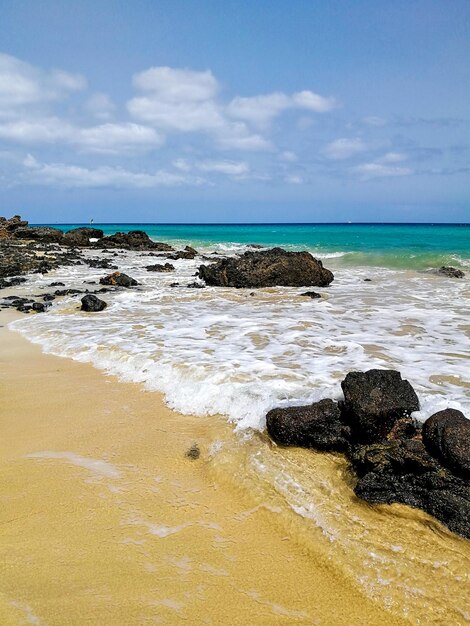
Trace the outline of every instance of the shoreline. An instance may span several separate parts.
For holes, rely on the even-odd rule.
[[[231,427],[218,418],[199,418],[177,415],[164,406],[158,394],[141,391],[138,385],[121,383],[87,365],[44,354],[20,336],[1,327],[3,384],[9,391],[0,409],[5,437],[1,447],[1,470],[6,499],[1,544],[5,556],[0,617],[5,625],[30,615],[40,624],[62,624],[66,614],[68,623],[142,623],[149,618],[189,619],[191,623],[265,623],[382,624],[404,625],[410,622],[390,614],[351,585],[320,551],[314,556],[298,540],[286,536],[272,511],[245,491],[223,483],[211,469],[208,451],[216,439],[235,445]],[[201,450],[201,458],[191,461],[184,454],[196,441]]]

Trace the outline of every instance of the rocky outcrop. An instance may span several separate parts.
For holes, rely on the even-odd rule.
[[[100,284],[107,285],[126,287],[127,288],[138,285],[137,280],[123,273],[119,272],[115,272],[100,279]]]
[[[157,264],[146,266],[146,270],[150,272],[170,272],[175,270],[175,268],[172,264],[168,263],[164,263],[166,264]]]
[[[9,219],[0,216],[0,239],[9,239],[13,237],[15,231],[19,228],[24,228],[28,226],[28,222],[21,219],[20,215],[16,215]]]
[[[174,251],[174,248],[167,244],[159,242],[153,242],[144,231],[131,231],[127,233],[119,232],[112,235],[104,237],[94,244],[94,246],[103,249],[118,248],[132,250],[144,250],[169,251]]]
[[[458,269],[451,266],[442,266],[437,270],[434,272],[437,273],[437,274],[453,278],[464,278],[465,274],[463,271]]]
[[[402,379],[400,372],[393,370],[381,370],[377,369],[364,372],[352,372],[348,374],[341,384],[344,395],[344,410],[353,426],[357,439],[367,442],[381,441],[391,431],[396,421],[401,418],[410,416],[412,412],[419,410],[419,400],[410,383]]]
[[[61,243],[63,238],[64,234],[61,230],[55,228],[44,226],[39,226],[37,227],[19,228],[14,231],[15,239],[32,240],[44,243]]]
[[[17,277],[23,274],[36,273],[45,273],[62,265],[72,265],[80,263],[78,255],[71,251],[61,251],[48,244],[39,243],[29,244],[23,241],[15,239],[0,240],[0,279],[4,278]]]
[[[92,294],[88,294],[81,299],[81,310],[87,312],[99,312],[103,310],[107,307],[107,303],[96,296]]]
[[[316,286],[327,287],[334,279],[333,274],[308,252],[288,252],[280,248],[273,249],[253,252],[247,252],[240,256],[233,258],[226,258],[208,266],[202,265],[199,269],[199,275],[208,285],[243,288],[282,286]]]
[[[276,408],[268,412],[266,416],[266,425],[268,433],[276,443],[289,446],[296,446],[328,451],[342,451],[346,449],[349,433],[349,429],[342,420],[341,412],[337,402],[329,399],[325,399],[307,406]]]
[[[424,424],[422,435],[424,444],[429,452],[454,473],[465,478],[470,478],[470,421],[460,411],[453,409],[446,409],[431,416]]]
[[[186,246],[184,250],[175,252],[174,254],[168,255],[168,258],[172,260],[188,259],[191,260],[195,258],[198,254],[197,250],[189,246]]]
[[[356,495],[372,504],[384,504],[399,503],[421,509],[434,516],[454,532],[470,539],[470,421],[459,411],[448,409],[431,416],[421,429],[409,414],[419,408],[418,398],[408,381],[403,380],[398,372],[386,370],[371,370],[367,372],[351,372],[342,383],[345,397],[344,402],[336,403],[331,400],[324,400],[309,406],[272,409],[266,416],[267,431],[276,443],[332,451],[345,451],[357,476],[357,482],[354,489]]]
[[[99,239],[103,238],[104,234],[102,230],[90,227],[80,227],[67,231],[64,235],[62,243],[67,246],[80,247],[89,247],[92,243],[90,239]]]

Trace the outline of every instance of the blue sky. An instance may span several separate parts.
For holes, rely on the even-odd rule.
[[[114,1],[0,0],[0,214],[21,213],[35,222],[137,221],[162,222],[368,221],[470,221],[470,2],[466,0],[347,1],[228,0]]]

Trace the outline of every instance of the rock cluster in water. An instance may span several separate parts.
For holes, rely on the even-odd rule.
[[[199,277],[209,285],[218,286],[244,288],[282,286],[315,286],[326,287],[335,279],[332,272],[322,266],[322,262],[316,259],[309,252],[289,252],[279,248],[253,252],[249,251],[235,258],[225,258],[211,265],[203,265],[199,267]]]
[[[409,382],[402,379],[399,372],[392,370],[372,370],[365,372],[350,372],[341,384],[345,400],[338,402],[326,399],[308,406],[272,409],[266,416],[267,430],[272,439],[280,445],[298,446],[325,451],[346,453],[358,479],[355,488],[355,495],[371,503],[380,504],[400,503],[424,510],[438,519],[454,532],[466,538],[470,538],[470,421],[459,410],[447,409],[434,414],[421,426],[410,415],[419,409],[418,397]]]

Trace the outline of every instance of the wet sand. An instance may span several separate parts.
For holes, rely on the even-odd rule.
[[[1,403],[0,478],[2,502],[0,513],[0,623],[4,626],[22,624],[57,625],[210,624],[240,624],[403,625],[413,623],[395,615],[370,598],[341,571],[321,542],[307,544],[294,523],[290,525],[263,493],[239,482],[245,452],[231,426],[222,418],[181,416],[166,408],[158,394],[143,391],[138,385],[122,383],[95,370],[92,366],[42,354],[40,349],[4,327],[0,328],[0,369]],[[213,451],[223,446],[231,452],[224,460],[215,462]],[[198,459],[189,458],[185,453],[196,442],[201,452]],[[11,316],[1,313],[0,323],[4,325]]]

